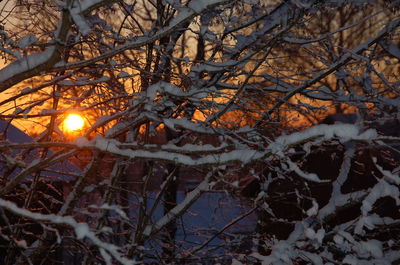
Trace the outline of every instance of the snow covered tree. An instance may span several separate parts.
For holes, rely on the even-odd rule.
[[[193,263],[254,264],[391,264],[400,260],[400,242],[397,235],[400,226],[399,125],[399,18],[400,1],[254,0],[66,0],[62,1],[0,0],[0,79],[1,157],[0,214],[1,258],[4,264],[134,264],[138,263],[183,264]],[[83,128],[69,132],[65,120],[71,112],[84,118]],[[246,219],[253,227],[244,234],[233,229]],[[218,202],[234,201],[233,206],[223,214]],[[30,138],[17,130],[11,122],[35,138]],[[203,207],[204,198],[209,198],[212,207]],[[204,226],[197,215],[208,220]],[[212,212],[219,219],[212,224]]]

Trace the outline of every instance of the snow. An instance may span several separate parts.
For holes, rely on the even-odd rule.
[[[303,131],[294,133],[289,135],[284,135],[279,137],[272,143],[268,147],[275,154],[281,156],[283,155],[282,151],[288,146],[292,145],[299,144],[308,140],[311,140],[318,137],[323,137],[325,141],[337,137],[344,140],[342,141],[347,141],[351,139],[356,139],[359,135],[359,131],[358,127],[352,124],[336,124],[330,125],[320,124],[322,125],[317,125]]]
[[[286,136],[284,135],[279,137],[267,147],[276,155],[283,156],[283,150],[288,147],[292,145],[298,144],[315,139],[316,138],[321,138],[326,141],[336,138],[342,142],[346,142],[351,140],[370,141],[375,139],[379,136],[373,128],[364,132],[360,132],[358,126],[351,124],[339,124],[327,125],[323,124],[321,125],[317,125],[302,131],[291,134]]]
[[[148,159],[154,159],[168,161],[188,166],[198,166],[214,164],[221,164],[235,161],[239,161],[245,163],[262,158],[265,154],[265,152],[248,149],[242,149],[216,154],[205,155],[196,159],[190,156],[174,152],[160,151],[133,150],[129,149],[123,149],[119,148],[120,142],[98,136],[89,144],[85,146],[90,146],[109,153],[133,159],[137,158]]]
[[[320,183],[323,182],[327,182],[320,179],[319,178],[316,174],[312,173],[307,173],[301,170],[296,163],[293,162],[289,159],[287,159],[286,162],[289,166],[289,170],[292,171],[293,171],[298,175],[309,181]]]
[[[137,263],[122,256],[119,252],[119,248],[112,244],[102,241],[97,237],[95,233],[90,230],[89,226],[85,223],[78,223],[75,219],[70,216],[62,216],[50,214],[42,214],[29,211],[25,209],[20,208],[13,203],[2,199],[0,199],[0,207],[8,210],[20,216],[28,218],[37,221],[45,221],[56,224],[64,224],[69,226],[73,228],[75,232],[78,239],[82,239],[87,238],[95,245],[101,249],[106,251],[110,254],[118,261],[122,264],[127,265],[132,265]]]
[[[157,151],[159,150],[175,152],[180,153],[198,153],[213,152],[217,152],[224,151],[229,145],[225,143],[215,147],[215,146],[208,144],[199,145],[187,144],[180,146],[170,143],[162,145],[150,144],[142,145],[135,143],[128,143],[126,144],[122,143],[118,145],[118,147],[128,149],[126,148],[139,149],[152,150]],[[85,144],[88,145],[87,141]]]
[[[69,86],[83,86],[96,84],[109,81],[110,78],[106,76],[103,76],[103,77],[93,80],[63,80],[57,83],[60,85]]]
[[[35,35],[31,34],[27,34],[27,35],[20,39],[18,43],[19,48],[23,49],[33,44],[38,40]]]
[[[78,7],[81,11],[82,12],[87,12],[94,8],[94,7],[99,5],[103,3],[103,4],[108,2],[110,1],[104,0],[84,0],[82,1],[75,1],[73,2],[77,3],[77,9]]]
[[[238,259],[233,258],[232,261],[231,265],[244,265],[244,264],[237,260]]]
[[[216,147],[212,145],[208,144],[200,145],[186,144],[182,146],[177,146],[173,144],[168,144],[161,146],[161,149],[166,150],[176,151],[183,152],[209,152],[220,151],[229,146],[227,145],[229,144],[224,143]]]
[[[198,0],[196,1],[191,1],[188,6],[190,8],[196,12],[196,13],[200,13],[208,8],[208,5],[213,5],[211,4],[222,2],[218,0]]]
[[[364,227],[365,227],[370,230],[375,229],[377,225],[378,226],[383,225],[389,225],[395,223],[396,221],[389,217],[381,217],[378,215],[374,213],[369,215],[359,217],[359,219],[356,223],[356,225],[354,231],[356,234],[363,235],[365,234]]]
[[[220,62],[205,62],[205,63],[193,66],[191,69],[192,72],[200,72],[205,71],[210,73],[215,72],[219,72],[230,67],[236,66],[240,63],[238,61],[234,60],[228,60],[230,61]]]
[[[166,225],[180,216],[200,197],[203,192],[210,190],[213,184],[209,182],[212,174],[208,174],[202,182],[192,191],[188,193],[183,201],[177,205],[161,218],[153,225],[148,225],[145,229],[143,233],[146,237],[160,230]]]
[[[194,89],[188,91],[184,91],[176,85],[162,81],[159,81],[149,87],[146,91],[146,95],[149,104],[153,104],[155,99],[157,95],[162,94],[165,96],[181,97],[195,101],[207,97],[209,93],[215,92],[218,90],[214,87],[209,87],[199,90]],[[172,103],[170,102],[164,102],[167,103]]]
[[[336,244],[339,245],[343,245],[344,241],[344,238],[341,236],[337,234],[335,235],[334,235],[333,239]]]
[[[190,95],[189,93],[185,92],[184,92],[178,87],[172,84],[165,82],[161,81],[157,83],[150,86],[147,90],[147,98],[151,101],[153,101],[157,95],[157,93],[162,92],[167,93],[174,96],[178,96],[185,97]]]
[[[123,71],[119,73],[118,73],[117,77],[120,78],[128,78],[132,76],[128,73]]]
[[[85,14],[95,7],[103,3],[104,3],[108,2],[104,0],[86,0],[82,1],[73,1],[72,6],[73,7],[69,8],[70,14],[74,22],[77,26],[82,35],[86,36],[90,31],[90,28],[85,19],[83,16]]]
[[[76,224],[74,228],[77,239],[81,240],[82,239],[88,236],[88,235],[90,231],[88,224],[84,223],[78,223],[80,224]]]
[[[319,207],[318,203],[314,200],[312,200],[312,207],[306,211],[307,216],[313,216],[317,215]]]
[[[85,137],[78,137],[77,139],[76,137],[75,144],[78,146],[76,147],[82,148],[89,145],[89,142],[87,138]]]
[[[296,257],[296,253],[291,245],[288,242],[282,241],[277,242],[272,248],[272,251],[270,256],[265,257],[261,257],[262,263],[262,265],[274,264],[275,265],[282,265],[293,264],[293,262],[292,262],[295,258]]]
[[[112,258],[104,249],[100,249],[100,253],[102,257],[103,257],[105,262],[107,265],[111,265],[113,264],[112,262]]]
[[[320,137],[327,141],[336,138],[344,142],[348,141],[352,139],[358,140],[369,141],[377,137],[374,131],[369,131],[360,133],[357,126],[348,124],[335,124],[333,125],[319,125],[303,131],[294,133],[290,135],[279,137],[264,150],[256,150],[244,147],[229,151],[219,153],[226,146],[213,147],[209,145],[201,146],[191,145],[187,145],[179,147],[170,144],[159,147],[148,145],[143,146],[125,145],[118,141],[113,139],[109,139],[98,136],[91,141],[78,138],[75,144],[80,148],[85,147],[96,148],[103,151],[117,155],[133,159],[159,159],[189,166],[197,166],[213,164],[221,164],[236,161],[247,163],[258,160],[272,154],[284,156],[285,150],[291,146],[315,138]],[[189,120],[183,118],[181,119],[163,119],[164,123],[174,130],[176,125],[195,132],[206,133],[212,133],[215,129],[203,127],[201,123],[195,123]],[[296,164],[288,159],[285,159],[289,169],[307,180],[315,182],[324,182],[316,174],[303,172]],[[213,154],[205,154],[196,158],[184,153],[191,153],[195,151],[202,152],[216,152]],[[135,147],[134,151],[128,147]]]
[[[18,247],[26,249],[28,248],[27,242],[24,240],[16,240],[14,241]]]
[[[382,244],[380,241],[373,239],[371,240],[365,241],[361,241],[357,244],[355,245],[355,249],[359,254],[361,256],[378,258],[382,258],[383,257]]]
[[[314,239],[316,239],[320,245],[321,244],[322,244],[325,234],[325,230],[322,228],[318,230],[314,237]]]
[[[393,198],[396,202],[396,205],[400,205],[400,193],[399,188],[395,186],[390,184],[383,179],[379,179],[377,184],[372,188],[367,197],[363,200],[361,209],[363,217],[364,216],[365,216],[371,211],[374,204],[378,199],[382,197],[389,196]]]
[[[385,50],[387,50],[391,55],[400,60],[400,48],[398,46],[394,44],[390,41],[388,40],[384,40],[386,41],[382,41],[381,44]]]
[[[169,34],[177,29],[181,25],[187,21],[191,20],[196,14],[193,9],[185,7],[181,7],[178,14],[171,20],[169,24],[161,29],[150,37],[146,36],[140,36],[135,38],[135,40],[127,42],[126,43],[111,50],[103,53],[103,54],[94,58],[89,59],[76,62],[67,63],[63,62],[58,63],[56,66],[65,69],[70,69],[79,67],[100,61],[106,58],[109,58],[126,50],[138,48],[155,41]],[[225,3],[227,0],[214,0],[210,1],[203,1],[195,5],[201,5],[203,8],[201,12],[207,10],[211,6]],[[87,10],[87,5],[91,7],[96,5],[100,0],[96,1],[85,1],[80,4],[81,8],[76,11]],[[77,18],[79,22],[80,18]]]
[[[314,239],[316,233],[315,232],[312,228],[306,228],[304,232],[305,236],[310,239]]]
[[[4,82],[14,76],[24,72],[32,69],[46,62],[52,57],[54,53],[56,48],[53,46],[51,46],[44,51],[40,53],[33,54],[26,56],[19,60],[8,65],[4,68],[0,70],[0,83]]]
[[[128,220],[129,219],[126,214],[120,207],[119,205],[110,205],[106,203],[103,204],[99,206],[94,205],[90,205],[89,208],[98,209],[106,210],[110,210],[115,212],[119,215],[124,219]]]
[[[88,24],[87,24],[85,20],[79,13],[80,10],[76,8],[74,8],[70,10],[70,13],[75,24],[78,26],[79,30],[83,36],[85,36],[90,32],[90,28]]]
[[[298,8],[310,8],[314,3],[314,1],[312,0],[291,0],[291,2],[295,4]]]
[[[387,181],[393,184],[400,185],[400,176],[398,174],[394,174],[394,173],[388,170],[383,169],[380,165],[377,164],[377,162],[376,158],[373,158],[373,160],[377,169],[380,171]]]
[[[349,195],[345,195],[341,194],[341,187],[343,183],[347,180],[350,170],[351,166],[351,161],[355,153],[355,149],[354,145],[347,144],[344,156],[337,179],[333,182],[332,187],[332,191],[330,199],[327,205],[322,208],[319,214],[319,218],[323,219],[328,215],[332,213],[337,209],[335,208],[344,205],[350,199]]]

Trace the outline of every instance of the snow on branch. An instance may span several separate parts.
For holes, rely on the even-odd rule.
[[[96,8],[103,5],[118,1],[120,0],[88,0],[84,1],[73,1],[77,6],[69,10],[68,8],[63,8],[62,15],[57,28],[54,33],[54,41],[51,42],[49,47],[42,52],[25,56],[10,64],[1,69],[0,70],[0,92],[2,92],[14,85],[24,80],[37,75],[54,71],[53,67],[61,58],[61,52],[64,48],[63,44],[66,39],[71,26],[70,17],[71,15],[73,17],[75,22],[86,35],[88,32],[88,27],[82,16]]]
[[[374,204],[379,198],[383,197],[388,196],[392,197],[395,201],[396,205],[400,205],[400,192],[398,187],[390,184],[383,179],[380,179],[377,184],[373,187],[367,197],[363,200],[361,210],[363,215],[365,216],[371,211]]]
[[[53,46],[48,48],[44,51],[40,53],[30,55],[22,58],[10,64],[4,68],[0,70],[0,92],[2,92],[10,87],[15,84],[23,80],[39,73],[41,71],[34,71],[34,69],[43,68],[44,65],[49,62],[53,59],[56,53],[57,48]],[[22,77],[17,79],[16,77],[22,75]]]
[[[320,125],[314,126],[308,129],[285,136],[280,136],[267,147],[274,154],[282,157],[284,155],[283,151],[287,148],[291,146],[299,144],[321,137],[325,141],[331,140],[335,138],[339,140],[344,143],[344,142],[352,140],[362,141],[366,141],[366,142],[380,139],[375,129],[369,129],[363,132],[359,128],[358,126],[351,124],[338,124],[328,125],[322,124]]]
[[[55,71],[59,71],[84,67],[103,60],[112,57],[125,51],[131,49],[136,49],[152,43],[170,34],[176,30],[180,28],[180,26],[191,20],[198,15],[199,12],[203,12],[211,8],[233,2],[232,0],[225,0],[211,1],[209,4],[208,1],[203,0],[203,2],[207,4],[201,4],[202,8],[196,11],[190,8],[186,8],[184,7],[180,8],[178,15],[172,19],[168,26],[162,28],[151,36],[147,36],[137,37],[136,40],[128,42],[124,44],[93,58],[76,62],[66,63],[59,63],[51,70]],[[197,0],[199,2],[202,0]]]
[[[386,25],[375,37],[371,38],[355,47],[330,66],[327,70],[321,73],[316,75],[302,84],[296,87],[288,93],[281,99],[271,108],[264,114],[263,119],[267,119],[269,115],[270,115],[297,93],[299,93],[315,84],[319,81],[328,76],[332,73],[336,71],[352,60],[355,54],[360,54],[366,50],[374,44],[378,43],[381,40],[387,35],[394,31],[400,24],[400,19],[395,19]]]
[[[201,152],[197,158],[190,155],[193,152],[188,152],[187,147],[167,146],[156,151],[150,146],[126,145],[114,139],[110,139],[99,136],[90,141],[85,138],[79,138],[76,144],[78,148],[87,148],[100,150],[118,156],[134,159],[138,159],[161,160],[191,167],[195,167],[207,165],[213,165],[224,164],[236,161],[246,164],[250,162],[272,157],[273,156],[284,157],[286,152],[290,147],[319,138],[325,141],[336,139],[344,143],[351,140],[367,142],[382,139],[373,128],[365,131],[360,131],[356,125],[348,124],[342,124],[326,125],[324,124],[315,126],[305,130],[288,135],[279,137],[271,143],[263,150],[255,150],[251,148],[243,148],[243,147],[228,151],[223,148],[214,148],[210,146],[206,146],[197,148]],[[307,176],[311,179],[316,180],[315,176]],[[207,150],[213,153],[207,155]],[[150,150],[145,150],[147,146]],[[296,167],[291,169],[296,171]],[[217,153],[220,149],[221,153]]]
[[[289,166],[289,170],[294,172],[301,177],[309,181],[320,183],[325,182],[329,182],[329,180],[321,180],[316,173],[308,173],[301,170],[296,163],[295,163],[289,159],[285,159],[287,160],[285,161],[288,165]]]
[[[43,221],[48,222],[54,224],[58,224],[70,226],[74,229],[77,239],[81,240],[85,238],[89,239],[90,241],[100,249],[103,249],[108,254],[109,254],[122,264],[127,265],[132,265],[137,263],[133,260],[129,260],[122,255],[119,247],[109,243],[103,241],[97,237],[95,233],[91,231],[87,223],[78,223],[73,217],[69,216],[62,216],[50,214],[43,214],[32,212],[28,210],[20,208],[15,204],[9,201],[4,200],[0,198],[0,207],[5,209],[17,215],[39,222]]]
[[[143,235],[147,237],[159,231],[169,223],[185,213],[185,212],[201,195],[203,193],[210,190],[215,183],[212,182],[212,173],[209,173],[201,183],[192,191],[188,193],[183,201],[177,205],[161,218],[153,225],[148,225],[143,232]]]
[[[373,158],[373,161],[377,169],[380,171],[387,181],[391,183],[396,185],[400,185],[400,178],[399,174],[395,174],[395,173],[388,170],[383,169],[380,165],[377,164],[377,159],[375,158]]]
[[[90,28],[86,21],[85,20],[84,15],[87,14],[96,8],[104,5],[116,2],[121,2],[121,0],[90,0],[80,1],[76,0],[71,2],[73,3],[69,9],[69,10],[71,17],[79,29],[82,35],[86,35],[90,32]]]
[[[323,220],[327,216],[334,213],[337,207],[345,205],[350,199],[354,199],[356,197],[342,194],[340,189],[347,179],[350,171],[351,166],[351,162],[355,152],[355,148],[352,143],[352,146],[347,148],[344,154],[344,156],[337,179],[333,182],[332,186],[332,190],[330,200],[327,205],[325,205],[319,212],[318,217]]]
[[[205,155],[197,159],[190,156],[175,152],[159,151],[151,152],[153,151],[140,150],[122,149],[118,147],[121,143],[119,141],[112,139],[107,139],[99,136],[94,139],[94,141],[86,142],[81,139],[79,145],[80,147],[93,148],[118,156],[134,159],[143,159],[167,161],[186,166],[193,167],[203,166],[207,165],[224,164],[235,161],[239,161],[243,163],[247,163],[251,161],[261,159],[265,154],[265,152],[248,149],[235,150],[218,154]]]

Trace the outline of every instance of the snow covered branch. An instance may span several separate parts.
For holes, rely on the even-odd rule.
[[[18,215],[38,222],[43,221],[48,222],[53,224],[64,225],[70,226],[74,231],[78,239],[82,239],[86,238],[90,240],[96,246],[105,251],[104,255],[110,254],[114,258],[122,264],[126,265],[131,264],[136,264],[136,262],[127,259],[123,257],[120,252],[120,248],[116,246],[103,241],[97,237],[95,233],[91,231],[86,223],[79,223],[73,218],[69,216],[47,215],[32,212],[22,208],[19,208],[18,206],[11,202],[0,199],[0,207],[12,212]]]

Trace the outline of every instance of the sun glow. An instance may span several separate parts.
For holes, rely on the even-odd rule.
[[[65,120],[64,119],[64,124],[67,130],[74,131],[76,131],[82,129],[84,125],[84,121],[82,117],[80,115],[76,114],[69,114]]]

